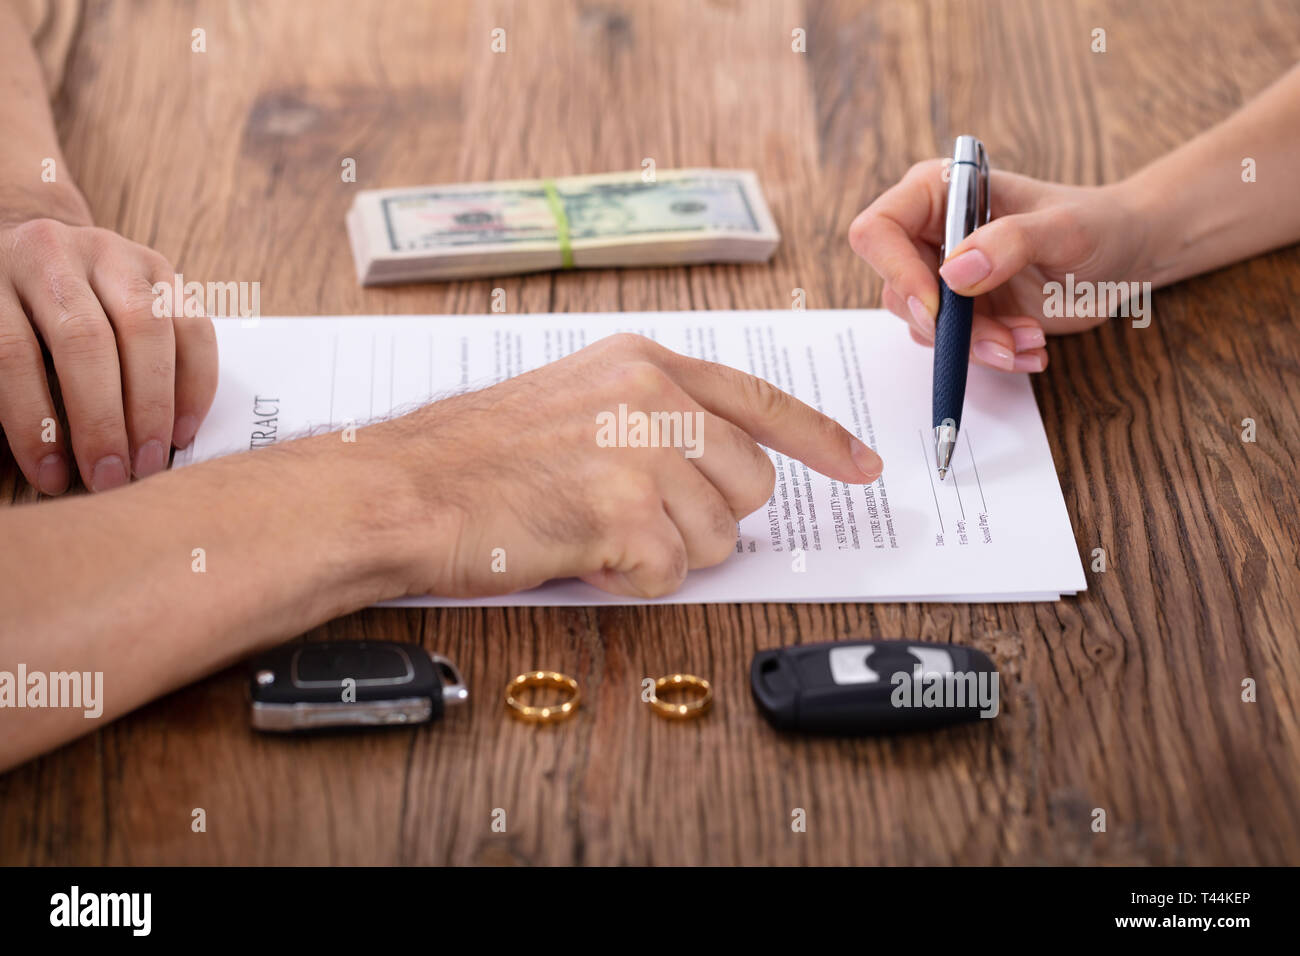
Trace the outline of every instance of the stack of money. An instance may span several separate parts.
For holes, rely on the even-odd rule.
[[[753,172],[745,170],[686,169],[656,172],[651,182],[640,171],[588,176],[361,191],[346,218],[360,284],[365,285],[514,274],[554,269],[676,265],[685,263],[766,261],[773,253],[780,237]]]

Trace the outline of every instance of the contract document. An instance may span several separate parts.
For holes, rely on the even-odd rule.
[[[580,581],[566,580],[508,596],[469,600],[432,597],[398,603],[429,605],[567,605],[728,602],[1050,601],[1086,589],[1081,559],[1028,375],[970,368],[963,421],[951,471],[942,483],[936,474],[931,423],[931,351],[912,342],[902,321],[882,310],[326,317],[215,319],[221,368],[216,399],[193,444],[175,455],[175,467],[256,449],[312,433],[358,427],[461,392],[483,388],[562,357],[617,331],[640,333],[677,352],[729,365],[761,377],[840,422],[882,455],[884,475],[870,486],[832,481],[789,457],[770,451],[776,470],[776,488],[767,505],[740,521],[734,553],[717,567],[692,571],[679,592],[654,602],[610,595]]]

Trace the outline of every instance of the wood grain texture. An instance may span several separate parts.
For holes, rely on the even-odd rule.
[[[1081,554],[1104,547],[1110,564],[1079,598],[1038,605],[774,605],[589,609],[365,610],[307,636],[415,640],[456,660],[470,677],[473,706],[432,729],[306,741],[260,737],[249,730],[242,670],[217,675],[0,778],[0,863],[766,863],[881,864],[1015,863],[1300,864],[1300,641],[1300,423],[1300,251],[1292,248],[1157,292],[1153,325],[1140,331],[1121,321],[1049,346],[1050,368],[1035,384]],[[165,252],[188,277],[261,282],[263,314],[487,312],[492,287],[505,287],[511,311],[788,308],[797,286],[813,308],[875,307],[881,286],[844,241],[851,217],[917,160],[940,154],[957,132],[978,131],[1001,167],[1084,185],[1119,178],[1230,113],[1300,56],[1300,14],[1292,0],[987,0],[983,2],[375,2],[97,2],[78,6],[55,105],[67,155],[100,223]],[[634,169],[648,156],[661,168],[700,165],[755,167],[785,238],[771,265],[588,272],[368,290],[356,286],[342,219],[355,188]],[[969,643],[992,653],[1003,672],[1003,713],[995,723],[891,740],[831,741],[779,737],[750,703],[746,671],[756,649],[860,635]],[[560,727],[536,728],[507,720],[498,696],[512,674],[541,665],[576,675],[587,694],[581,714]],[[709,676],[719,698],[708,719],[679,725],[656,719],[639,700],[640,680],[678,669]],[[33,499],[5,452],[0,498]],[[507,30],[508,53],[489,53],[492,28]],[[342,158],[357,159],[358,183],[340,183]],[[189,52],[194,27],[207,30],[207,54]],[[1091,30],[1107,30],[1108,52],[1089,52]],[[1258,681],[1258,703],[1240,701],[1244,677]],[[208,832],[190,832],[194,807],[207,810]],[[792,29],[807,30],[807,54],[791,52]],[[1090,832],[1095,807],[1108,811],[1107,833]],[[807,833],[791,832],[792,809],[807,810]],[[1258,422],[1258,442],[1240,441],[1245,417]],[[506,810],[507,832],[491,832],[494,809]]]

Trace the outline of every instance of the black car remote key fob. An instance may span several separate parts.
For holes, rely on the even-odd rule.
[[[751,688],[755,700],[767,720],[779,729],[838,735],[862,735],[930,728],[995,715],[998,711],[998,673],[989,657],[977,649],[954,645],[892,640],[828,642],[762,651],[755,655],[751,668]]]
[[[296,643],[279,648],[254,661],[250,683],[253,727],[263,731],[294,732],[334,728],[390,726],[421,723],[440,719],[446,705],[461,703],[469,697],[464,680],[450,661],[415,644],[374,641]]]

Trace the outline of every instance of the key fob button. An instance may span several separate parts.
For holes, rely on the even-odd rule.
[[[922,674],[950,674],[955,672],[956,668],[951,654],[946,649],[935,647],[930,647],[923,645],[910,645],[909,654],[918,664]],[[914,668],[905,668],[910,672],[914,673]]]

